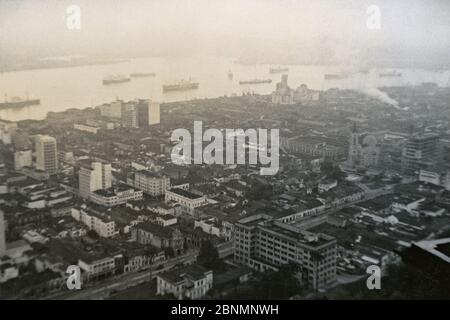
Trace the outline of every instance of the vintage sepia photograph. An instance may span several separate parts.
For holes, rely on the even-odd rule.
[[[203,317],[287,314],[287,301],[291,307],[313,300],[450,300],[450,0],[0,0],[0,300],[151,300],[169,316]]]

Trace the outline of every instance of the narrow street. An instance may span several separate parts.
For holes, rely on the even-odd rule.
[[[106,279],[95,284],[80,290],[68,291],[61,292],[44,298],[44,299],[69,300],[106,299],[113,291],[115,292],[123,290],[137,285],[143,283],[148,282],[158,274],[169,270],[180,263],[188,263],[195,260],[197,256],[197,252],[193,252],[185,255],[173,258],[167,261],[162,269],[156,270],[156,265],[147,270],[128,273],[119,275]]]

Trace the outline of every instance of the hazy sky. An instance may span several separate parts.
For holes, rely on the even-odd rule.
[[[113,55],[166,54],[181,55],[206,53],[261,60],[305,60],[309,61],[330,59],[339,62],[374,60],[380,61],[388,60],[447,63],[450,46],[450,1],[442,0],[224,0],[70,0],[0,0],[0,55],[10,55],[109,54]],[[66,29],[66,8],[73,3],[81,8],[81,30],[75,31]],[[365,26],[368,15],[366,11],[369,5],[378,5],[381,11],[381,30],[370,30]]]

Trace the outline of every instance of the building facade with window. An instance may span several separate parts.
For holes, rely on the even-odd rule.
[[[239,220],[236,224],[234,237],[234,256],[235,262],[243,264],[259,271],[276,270],[279,266],[290,263],[294,263],[300,266],[302,281],[315,290],[325,289],[336,282],[336,270],[337,242],[335,238],[324,234],[317,234],[298,229],[294,226],[273,220],[269,215],[259,214]]]
[[[191,300],[199,299],[205,296],[208,291],[213,287],[213,271],[205,269],[199,265],[189,265],[191,266],[184,267],[180,269],[167,272],[157,275],[157,295],[173,294],[178,300],[187,299],[193,299]]]

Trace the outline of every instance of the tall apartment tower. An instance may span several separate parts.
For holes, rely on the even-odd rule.
[[[137,106],[136,104],[132,102],[127,102],[129,103],[122,104],[121,117],[122,126],[128,128],[137,128],[138,126],[138,117]]]
[[[355,122],[352,127],[349,142],[349,146],[347,162],[351,165],[354,165],[358,163],[359,157],[359,134]]]
[[[422,133],[420,134],[414,134],[409,137],[405,144],[403,148],[402,155],[402,168],[406,171],[415,171],[426,168],[435,164],[439,161],[438,152],[438,148],[439,136],[435,134],[428,134]]]
[[[57,146],[56,139],[50,136],[46,135],[38,135],[35,139],[36,161],[36,168],[40,170],[47,172],[51,175],[56,173],[58,168],[57,157]]]
[[[3,211],[0,210],[0,257],[4,256],[6,253],[6,248],[5,229],[5,224],[4,215]]]
[[[137,104],[138,116],[138,127],[145,127],[150,125],[159,124],[160,122],[160,104],[152,101],[140,99]]]
[[[96,190],[105,189],[111,188],[112,184],[111,164],[103,164],[99,162],[94,162],[89,166],[82,166],[79,171],[79,188],[80,196],[84,198],[89,198],[90,194]]]
[[[159,124],[160,122],[160,103],[151,101],[149,103],[149,111],[148,124],[150,125]]]

